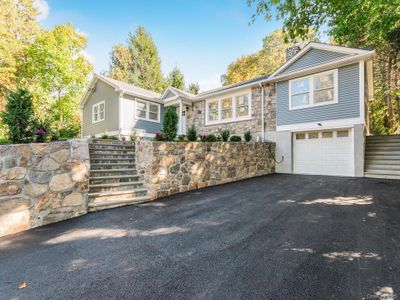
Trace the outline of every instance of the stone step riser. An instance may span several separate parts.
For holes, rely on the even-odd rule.
[[[147,196],[143,196],[145,197],[138,197],[131,199],[119,199],[111,201],[109,201],[105,203],[98,202],[95,204],[91,204],[89,203],[88,207],[88,211],[91,212],[118,207],[122,206],[135,204],[147,202],[151,200],[151,198]]]
[[[396,145],[400,144],[400,140],[388,140],[384,141],[380,140],[367,140],[366,143],[368,145],[376,145],[391,144]]]
[[[131,182],[134,183],[140,180],[137,178],[126,178],[124,179],[90,179],[90,184],[94,185],[99,184],[114,184],[123,183],[127,183]]]
[[[393,165],[395,166],[400,165],[400,160],[375,160],[377,159],[371,160],[367,159],[365,164],[368,165],[373,165],[371,164],[380,165]]]
[[[383,144],[367,144],[366,150],[371,149],[371,150],[376,149],[380,149],[382,148],[391,150],[396,149],[400,149],[400,142],[399,144],[393,143],[394,144],[387,143]]]
[[[370,161],[375,160],[400,160],[400,155],[372,155],[367,153],[366,155],[366,159]]]
[[[120,158],[115,158],[117,159],[109,158],[92,158],[91,160],[91,164],[118,164],[131,163],[135,163],[135,159],[133,158],[126,158],[128,159]]]
[[[363,176],[370,178],[388,179],[395,180],[400,180],[400,176],[390,175],[385,175],[375,174],[365,173],[365,175]]]
[[[122,191],[126,191],[131,190],[137,188],[143,188],[143,183],[141,182],[136,182],[138,183],[132,182],[132,184],[128,185],[123,185],[111,187],[90,187],[90,193],[105,192]]]
[[[137,170],[133,169],[125,169],[122,171],[117,169],[115,170],[111,170],[107,169],[109,170],[91,170],[90,173],[90,178],[96,177],[115,176],[120,176],[137,175]]]
[[[134,164],[130,164],[132,165],[105,165],[101,166],[97,165],[91,167],[91,170],[95,171],[100,170],[124,170],[129,169],[136,170],[136,165]]]
[[[395,170],[400,171],[400,164],[395,165],[389,164],[381,164],[371,163],[367,163],[365,169],[368,170],[374,170],[372,169],[379,170]]]
[[[383,155],[396,156],[400,156],[400,151],[367,151],[366,154],[369,155]]]
[[[147,195],[147,191],[139,191],[137,192],[132,192],[123,194],[95,196],[89,196],[89,203],[94,204],[97,202],[103,202],[121,199],[128,199],[132,198],[145,196]]]
[[[400,171],[394,170],[378,170],[374,169],[374,170],[367,169],[366,172],[367,173],[377,174],[382,175],[391,175],[400,176]]]

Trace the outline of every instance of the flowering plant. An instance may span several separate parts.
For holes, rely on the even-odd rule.
[[[199,134],[199,137],[202,142],[204,142],[206,138],[206,135],[204,134]]]
[[[47,132],[46,131],[44,128],[39,128],[35,130],[34,133],[36,137],[36,141],[39,142],[44,142],[44,138]]]
[[[155,140],[158,141],[163,141],[164,139],[164,137],[162,133],[161,132],[157,132],[155,135]]]

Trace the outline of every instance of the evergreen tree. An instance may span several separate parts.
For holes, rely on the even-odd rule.
[[[123,44],[119,44],[114,46],[111,53],[111,63],[110,67],[109,76],[114,79],[128,83],[133,84],[134,80],[133,79],[133,74],[131,71],[132,62],[129,49]]]
[[[15,92],[9,92],[6,103],[5,110],[1,115],[2,121],[7,125],[8,129],[8,137],[15,143],[29,142],[31,137],[33,136],[33,131],[35,126],[35,122],[33,109],[32,98],[31,94],[25,89],[19,89]]]
[[[140,87],[158,92],[162,92],[166,88],[166,83],[161,70],[161,64],[157,49],[150,34],[142,27],[138,27],[134,34],[129,34],[128,47],[130,53],[132,64],[130,70],[132,73],[133,84]]]
[[[197,82],[195,83],[190,83],[188,87],[188,92],[190,92],[192,94],[197,95],[199,92],[200,88],[198,83]]]
[[[171,107],[168,107],[164,114],[163,123],[163,130],[162,128],[163,137],[168,141],[173,141],[175,138],[177,134],[178,126],[178,116],[176,112],[175,108]]]
[[[169,73],[167,81],[169,85],[178,89],[183,90],[184,90],[185,86],[185,82],[183,73],[181,72],[179,68],[176,67]]]

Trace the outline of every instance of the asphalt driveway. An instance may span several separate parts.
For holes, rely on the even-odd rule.
[[[191,299],[395,299],[400,292],[400,185],[399,181],[315,176],[272,175],[172,196],[152,203],[103,211],[0,239],[0,299]],[[26,289],[17,289],[20,281],[26,282]]]

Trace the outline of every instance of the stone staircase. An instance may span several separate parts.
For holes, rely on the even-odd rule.
[[[90,173],[89,194],[88,211],[95,211],[126,205],[134,204],[144,202],[151,200],[147,193],[147,189],[144,187],[136,168],[135,161],[135,143],[129,142],[112,140],[92,139],[89,143],[90,162],[91,168]]]
[[[366,140],[365,165],[365,177],[381,178],[388,179],[396,179],[400,180],[400,135],[390,135],[386,136],[368,136]]]

